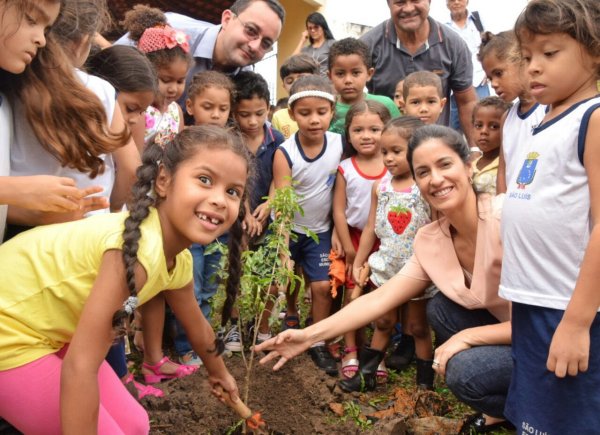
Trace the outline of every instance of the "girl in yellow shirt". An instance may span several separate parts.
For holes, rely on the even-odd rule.
[[[138,170],[128,213],[104,214],[75,222],[37,227],[14,238],[0,247],[0,359],[0,416],[24,433],[147,433],[149,429],[148,415],[129,393],[104,359],[117,331],[122,329],[124,321],[139,305],[142,311],[160,299],[156,297],[160,292],[181,322],[194,349],[202,357],[215,393],[218,385],[234,398],[238,393],[236,384],[218,354],[223,344],[217,342],[211,327],[203,316],[194,297],[191,257],[187,248],[193,243],[208,244],[226,231],[231,231],[230,266],[238,267],[240,247],[234,242],[240,238],[244,207],[239,207],[245,198],[250,161],[241,137],[219,127],[205,126],[186,129],[163,149],[157,145],[148,147]],[[227,286],[227,305],[232,303],[238,279],[232,274]]]

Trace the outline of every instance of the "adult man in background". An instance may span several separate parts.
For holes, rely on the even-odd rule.
[[[270,51],[280,35],[285,17],[285,10],[278,0],[236,0],[230,8],[223,11],[220,26],[176,13],[169,12],[165,13],[170,26],[187,34],[190,38],[190,51],[194,62],[188,73],[186,84],[186,89],[196,73],[208,70],[215,70],[231,75],[235,75],[243,68],[254,64],[263,59],[264,55]],[[126,34],[115,43],[119,44],[135,45]],[[181,101],[186,101],[184,96]]]
[[[481,35],[484,30],[484,26],[478,12],[476,11],[470,12],[467,8],[469,0],[447,0],[446,3],[450,13],[450,18],[446,23],[449,27],[458,33],[467,45],[472,55],[473,71],[473,83],[478,99],[480,99],[490,95],[490,91],[485,73],[478,58],[478,54],[481,43]],[[451,96],[450,103],[450,126],[456,129],[460,128],[458,112],[454,95]]]
[[[471,55],[468,47],[458,34],[429,16],[430,0],[387,0],[391,17],[368,32],[361,38],[371,49],[375,73],[367,88],[371,93],[393,97],[397,83],[412,72],[422,70],[431,71],[439,75],[442,80],[444,95],[449,99],[450,91],[454,92],[459,112],[460,120],[463,130],[469,140],[472,109],[476,101],[476,95],[472,84],[473,71]],[[446,106],[440,117],[439,123],[449,125],[449,111]]]

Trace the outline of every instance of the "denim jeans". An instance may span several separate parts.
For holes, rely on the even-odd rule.
[[[512,372],[511,346],[507,345],[485,345],[471,348],[457,353],[448,361],[446,369],[446,382],[449,388],[458,399],[477,410],[491,416],[500,418],[504,417],[504,409]],[[499,323],[497,319],[484,309],[469,310],[457,304],[439,292],[429,302],[427,308],[427,318],[436,335],[436,344],[441,345],[456,333],[468,328]]]
[[[190,249],[193,258],[194,292],[198,303],[202,312],[206,318],[210,322],[211,307],[210,303],[212,297],[216,294],[219,284],[219,280],[216,274],[220,265],[221,255],[218,251],[205,255],[206,246],[194,244]],[[174,346],[178,355],[183,355],[192,350],[191,346],[187,338],[184,330],[179,321],[174,320],[175,328]],[[226,233],[217,239],[220,243],[227,244],[228,240],[228,234]]]
[[[462,132],[460,121],[459,113],[454,94],[452,94],[450,98],[450,124],[449,126],[457,131]],[[490,96],[490,89],[487,83],[474,88],[477,95],[477,99],[480,100],[485,97]]]
[[[119,378],[123,378],[128,372],[125,350],[125,343],[124,338],[120,338],[118,341],[111,346],[107,355],[105,359],[109,364],[115,372]]]

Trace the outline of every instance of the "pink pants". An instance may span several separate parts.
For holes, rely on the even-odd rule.
[[[0,372],[0,415],[17,429],[26,434],[61,434],[60,411],[60,376],[63,359],[66,352],[66,347],[59,352],[46,356],[20,367]],[[147,413],[126,389],[111,367],[104,361],[100,367],[98,377],[100,404],[98,422],[98,434],[128,434],[147,434],[149,430],[149,421]]]

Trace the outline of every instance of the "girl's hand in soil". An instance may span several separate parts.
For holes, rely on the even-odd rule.
[[[559,378],[564,378],[567,374],[575,377],[578,373],[587,371],[589,359],[590,339],[589,329],[579,325],[575,325],[570,322],[563,320],[559,324],[553,336],[550,347],[547,362],[547,368]]]
[[[301,330],[289,329],[254,347],[256,352],[267,351],[272,351],[260,360],[260,364],[264,364],[278,357],[280,357],[273,367],[274,372],[278,370],[289,360],[307,350],[311,344],[305,329]]]
[[[212,392],[222,403],[226,404],[228,403],[227,398],[224,396],[229,394],[230,400],[234,402],[238,400],[239,396],[239,391],[235,380],[227,370],[223,375],[217,376],[209,375],[209,381],[212,388]]]

